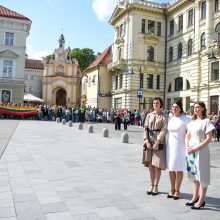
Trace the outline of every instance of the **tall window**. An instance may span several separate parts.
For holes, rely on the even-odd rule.
[[[189,39],[188,42],[188,48],[187,55],[190,56],[192,55],[192,39]]]
[[[141,32],[141,33],[145,34],[146,23],[146,19],[142,19]]]
[[[170,83],[168,88],[168,92],[171,92],[171,83]]]
[[[170,110],[171,108],[171,98],[167,99],[167,110]]]
[[[143,88],[143,82],[144,74],[142,73],[140,73],[140,80],[139,78],[140,82],[140,88]]]
[[[169,62],[173,61],[173,47],[170,47],[169,50]]]
[[[190,84],[188,80],[186,80],[186,90],[189,90],[190,88]]]
[[[205,19],[206,17],[206,1],[203,1],[201,4],[201,19]]]
[[[193,9],[192,9],[188,11],[188,27],[193,25]]]
[[[5,45],[9,45],[13,46],[14,44],[14,33],[6,32],[5,35]]]
[[[28,93],[32,94],[33,93],[32,86],[29,86],[29,90]]]
[[[206,45],[205,40],[205,34],[204,32],[201,36],[201,50],[205,49]]]
[[[147,88],[149,89],[153,89],[153,74],[148,74],[147,79]]]
[[[215,11],[216,13],[219,9],[219,0],[215,0]]]
[[[161,22],[157,22],[157,35],[160,36],[161,36]]]
[[[124,87],[123,86],[123,74],[121,74],[120,77],[120,88]]]
[[[150,46],[149,48],[148,46],[147,55],[147,59],[148,61],[152,61],[153,63],[154,59],[154,48]]]
[[[211,65],[211,80],[215,81],[218,80],[219,80],[219,61],[215,62],[214,61]]]
[[[215,31],[217,35],[217,39],[216,39],[220,45],[220,24],[219,22],[216,26]]]
[[[119,76],[116,76],[115,87],[116,91],[119,87]]]
[[[175,91],[182,91],[183,89],[183,78],[181,77],[177,78],[175,80]]]
[[[170,21],[170,35],[173,35],[174,33],[174,20]]]
[[[183,15],[180,15],[179,18],[179,31],[182,31],[183,29]]]
[[[155,22],[151,20],[148,20],[148,32],[150,33],[154,33],[155,26]]]
[[[157,75],[156,88],[156,89],[160,89],[160,75]]]
[[[179,43],[178,48],[178,59],[181,59],[182,57],[182,43]]]
[[[124,23],[120,25],[120,37],[124,37],[125,35],[125,23]]]
[[[9,60],[3,60],[3,77],[13,78],[12,77],[13,69],[13,61]]]

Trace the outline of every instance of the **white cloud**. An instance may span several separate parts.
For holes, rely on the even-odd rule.
[[[117,1],[115,0],[93,0],[92,5],[92,7],[95,12],[97,16],[100,21],[104,21],[109,17],[111,16],[116,5]]]
[[[52,54],[46,51],[35,51],[33,47],[31,47],[33,46],[29,44],[28,46],[27,44],[26,52],[28,56],[29,59],[36,59],[41,60],[43,56],[44,57],[48,55],[50,54]]]

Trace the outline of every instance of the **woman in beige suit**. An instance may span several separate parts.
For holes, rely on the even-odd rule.
[[[147,192],[148,195],[152,195],[153,196],[158,195],[158,185],[160,178],[161,174],[161,170],[165,170],[166,168],[166,160],[165,155],[166,157],[165,140],[165,136],[167,128],[167,116],[161,110],[163,103],[161,98],[157,97],[155,97],[152,102],[152,105],[153,111],[147,115],[144,125],[145,130],[144,135],[144,141],[146,145],[146,152],[145,157],[143,162],[145,166],[149,168],[149,171],[151,183],[150,187]]]

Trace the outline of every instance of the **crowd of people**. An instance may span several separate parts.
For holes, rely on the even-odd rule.
[[[170,187],[170,191],[167,195],[168,199],[178,200],[181,196],[180,190],[184,174],[186,170],[188,179],[192,181],[193,187],[192,199],[186,203],[186,207],[190,205],[191,209],[197,210],[204,208],[207,189],[210,184],[210,156],[208,144],[212,141],[213,133],[216,127],[217,133],[217,140],[219,140],[219,133],[218,129],[220,118],[220,113],[217,117],[217,120],[214,125],[211,120],[207,115],[205,103],[200,101],[195,102],[193,107],[191,116],[184,114],[182,104],[180,101],[176,101],[172,104],[172,108],[169,117],[162,111],[163,103],[161,98],[155,97],[152,103],[152,112],[148,114],[144,123],[145,132],[144,133],[144,146],[142,162],[149,169],[150,185],[146,193],[153,196],[158,195],[158,186],[161,175],[161,170],[169,169]]]

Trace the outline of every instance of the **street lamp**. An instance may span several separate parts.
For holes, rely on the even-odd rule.
[[[139,100],[139,114],[140,112],[140,100],[143,96],[143,91],[140,89],[144,86],[142,86],[143,82],[142,73],[143,75],[142,70],[142,66],[138,65],[130,65],[132,66],[132,70],[131,70],[130,74],[134,74],[133,68],[134,66],[138,68],[139,76],[139,89],[137,91],[137,96]]]

